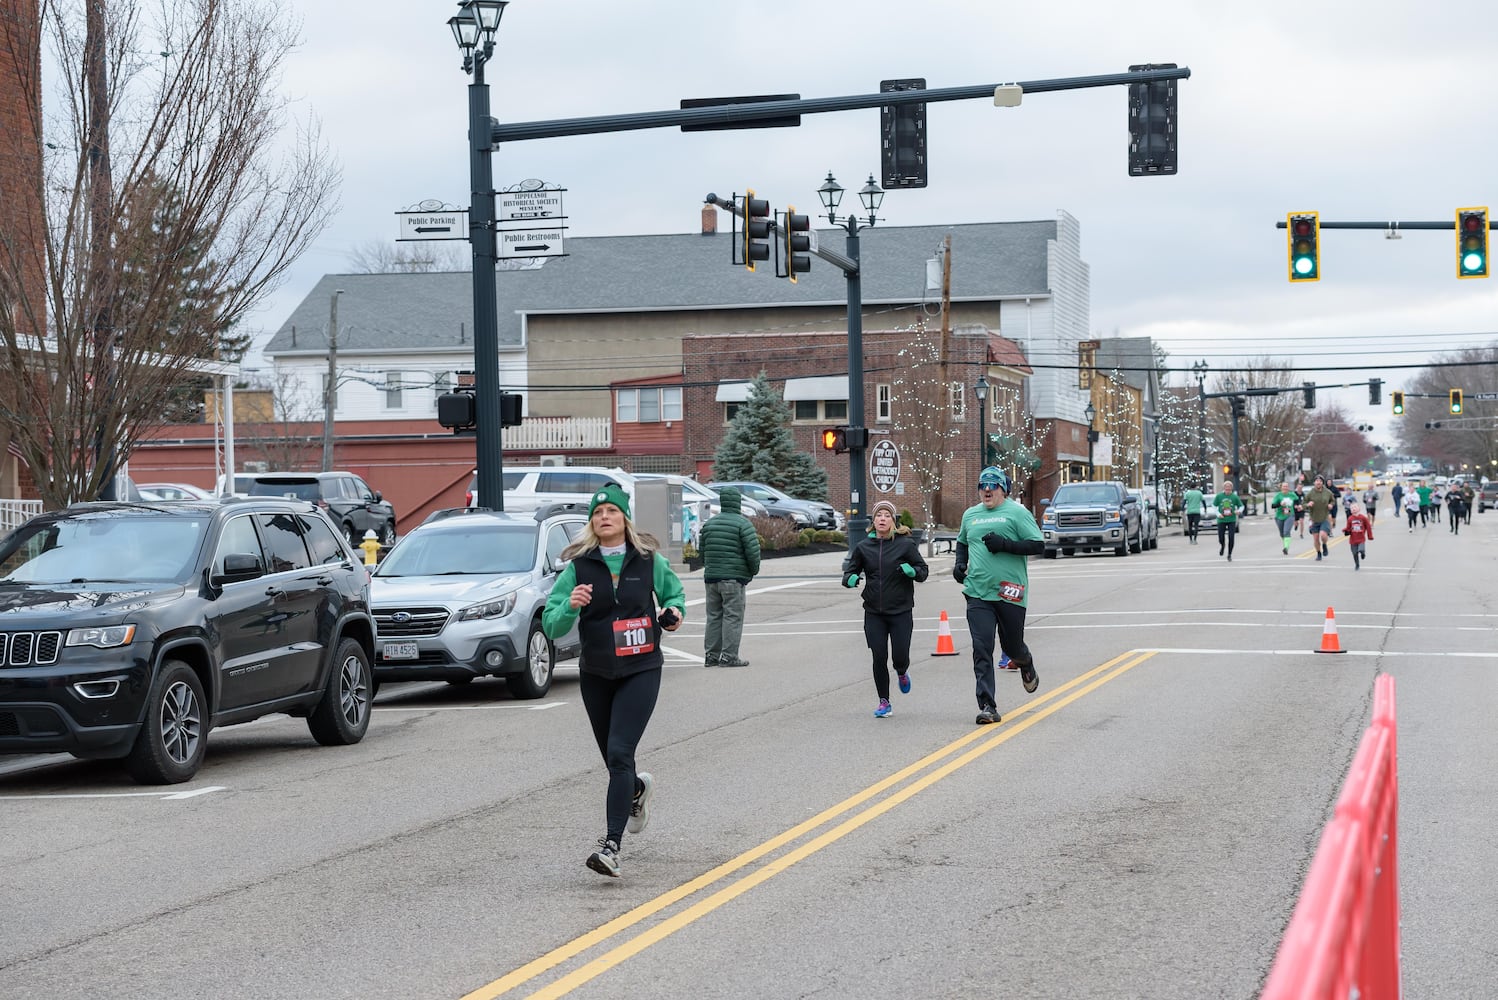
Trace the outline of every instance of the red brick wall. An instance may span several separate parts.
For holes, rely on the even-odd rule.
[[[0,0],[0,276],[0,296],[6,285],[23,287],[38,321],[34,324],[24,319],[15,300],[3,303],[15,313],[17,328],[32,329],[44,322],[44,287],[41,268],[42,252],[41,172],[40,149],[35,128],[40,113],[33,103],[38,98],[40,77],[38,0]]]

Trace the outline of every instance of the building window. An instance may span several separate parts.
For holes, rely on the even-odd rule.
[[[847,400],[793,400],[793,419],[797,422],[806,423],[833,420],[845,420],[848,412]]]
[[[386,371],[385,376],[385,409],[399,409],[402,405],[403,378],[401,372]]]
[[[888,422],[892,420],[892,384],[876,384],[876,422]]]
[[[660,388],[624,389],[617,390],[616,414],[618,422],[654,423],[664,421],[673,422],[682,420],[682,391],[680,387],[662,387]]]
[[[724,402],[724,423],[732,423],[737,413],[744,403],[740,402]]]
[[[949,388],[950,411],[953,420],[966,420],[966,410],[967,388],[962,382],[951,382]]]

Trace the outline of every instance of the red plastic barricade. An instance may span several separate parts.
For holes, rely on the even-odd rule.
[[[1393,678],[1382,674],[1376,681],[1372,723],[1363,736],[1333,813],[1319,844],[1297,903],[1260,1000],[1342,1000],[1354,996],[1367,1000],[1398,1000],[1401,994],[1397,857],[1397,745]]]

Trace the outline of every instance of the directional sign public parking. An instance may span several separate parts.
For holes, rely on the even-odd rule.
[[[422,240],[465,240],[469,238],[468,212],[465,208],[433,212],[396,212],[400,223],[400,234],[397,241]]]

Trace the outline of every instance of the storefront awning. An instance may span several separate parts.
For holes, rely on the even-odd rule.
[[[820,400],[845,400],[849,399],[848,386],[848,377],[844,375],[791,379],[787,381],[783,399],[787,401]]]

